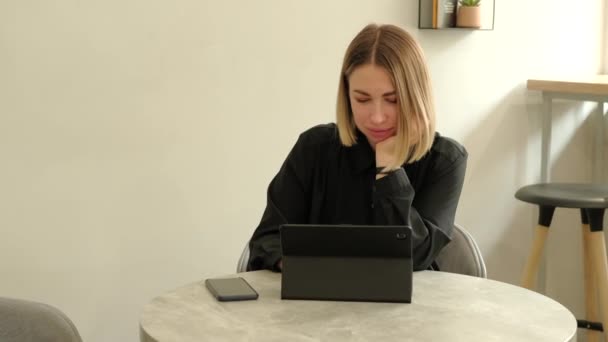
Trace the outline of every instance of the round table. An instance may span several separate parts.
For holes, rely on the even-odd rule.
[[[140,318],[140,337],[142,342],[187,341],[307,341],[534,341],[574,341],[577,327],[576,319],[564,306],[546,296],[503,282],[443,272],[424,271],[414,273],[412,304],[386,303],[286,300],[280,299],[280,286],[281,274],[268,271],[257,271],[230,275],[224,277],[244,277],[259,294],[258,300],[234,302],[218,302],[206,289],[203,280],[190,284],[155,298],[145,306]]]

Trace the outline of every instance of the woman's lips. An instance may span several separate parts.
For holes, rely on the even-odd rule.
[[[387,138],[391,136],[393,132],[393,129],[382,129],[384,130],[376,129],[368,129],[369,134],[375,139],[378,140],[382,140]]]

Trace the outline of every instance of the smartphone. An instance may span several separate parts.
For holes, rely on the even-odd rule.
[[[250,300],[254,300],[258,298],[258,293],[248,284],[246,280],[240,277],[235,278],[215,279],[206,279],[205,284],[210,293],[219,301],[231,301]]]

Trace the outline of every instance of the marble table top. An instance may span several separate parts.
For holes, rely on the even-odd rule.
[[[224,277],[242,276],[260,293],[258,300],[234,302],[217,302],[206,289],[202,280],[182,287],[153,299],[144,307],[140,319],[140,337],[142,342],[188,341],[291,341],[295,342],[326,341],[444,341],[574,341],[577,327],[576,319],[565,307],[550,298],[523,288],[496,281],[451,273],[427,271],[414,272],[412,304],[384,303],[280,300],[280,274],[266,271],[232,274]]]

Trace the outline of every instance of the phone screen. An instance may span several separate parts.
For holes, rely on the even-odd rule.
[[[258,298],[258,294],[241,276],[236,278],[214,279],[208,279],[204,282],[207,288],[219,301],[227,301],[250,300]]]

